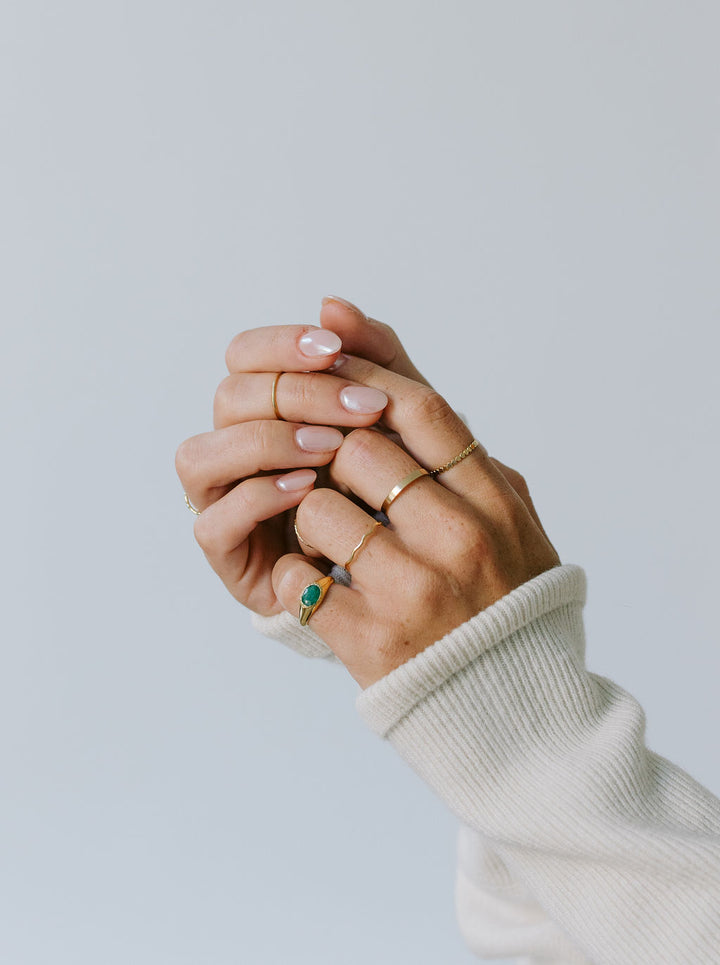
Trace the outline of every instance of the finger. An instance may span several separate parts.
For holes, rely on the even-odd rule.
[[[325,465],[329,462],[344,438],[339,429],[323,426],[307,426],[279,421],[260,420],[232,426],[192,437],[182,443],[176,454],[176,470],[185,490],[193,504],[201,511],[224,494],[226,487],[247,476],[253,476],[263,471]]]
[[[372,619],[368,615],[365,599],[359,590],[333,583],[329,588],[321,604],[310,617],[307,625],[322,638],[352,673],[354,664],[367,648],[373,632]],[[272,574],[272,584],[278,600],[285,610],[299,619],[300,601],[305,588],[325,575],[305,558],[297,555],[288,554],[281,557],[275,565]]]
[[[436,520],[445,518],[452,513],[464,514],[465,502],[439,485],[427,474],[420,476],[398,493],[387,508],[383,507],[393,488],[421,467],[407,452],[382,434],[371,429],[356,429],[349,434],[336,454],[330,468],[331,479],[337,486],[353,492],[368,505],[377,510],[383,510],[406,546],[426,548],[428,532],[436,529]],[[304,510],[302,503],[298,513]],[[314,498],[309,505],[317,503]]]
[[[282,534],[278,527],[276,540],[256,541],[250,554],[249,538],[258,524],[292,508],[311,490],[317,474],[308,468],[285,474],[278,474],[245,480],[203,511],[194,523],[194,535],[212,567],[232,594],[246,605],[259,612],[267,615],[278,610],[270,579],[261,578],[264,569],[270,577],[272,566],[283,551]]]
[[[502,492],[489,483],[481,487],[485,495],[475,503],[448,490],[427,474],[407,479],[419,467],[409,454],[381,433],[371,429],[355,429],[346,438],[330,466],[331,479],[341,489],[349,489],[369,505],[386,513],[397,541],[398,552],[436,563],[458,563],[458,553],[465,546],[472,545],[474,556],[481,555],[488,534],[507,524],[512,503],[532,525],[521,501],[504,479]],[[401,557],[388,574],[386,567],[380,571],[387,583],[394,570],[405,571],[407,560]],[[309,493],[297,511],[316,503],[315,493]],[[477,559],[462,560],[460,566],[475,566]],[[385,549],[383,543],[377,549]]]
[[[553,546],[534,506],[526,480],[518,471],[507,466],[494,457],[492,461],[495,465],[503,474],[525,505],[532,518],[550,545]]]
[[[381,424],[398,434],[404,447],[420,465],[429,470],[437,469],[444,466],[466,449],[473,439],[469,429],[444,398],[432,389],[366,360],[349,355],[343,361],[338,373],[357,382],[379,389],[388,396],[389,401],[383,412]],[[482,509],[490,496],[512,492],[511,488],[499,469],[493,464],[483,446],[479,445],[469,455],[450,469],[438,475],[437,480],[446,488],[467,499],[475,506]]]
[[[308,494],[298,507],[296,521],[302,540],[306,540],[326,557],[351,572],[354,587],[365,585],[369,579],[375,584],[382,579],[382,569],[402,565],[401,556],[403,552],[392,532],[377,523],[375,519],[340,493],[330,489],[319,489]]]
[[[287,325],[283,326],[267,326],[241,332],[233,338],[226,352],[226,362],[229,372],[249,371],[254,372],[303,371],[326,369],[336,361],[342,346],[340,337],[333,332],[314,326]]]
[[[323,299],[320,314],[320,322],[323,328],[333,331],[342,339],[344,352],[371,360],[384,367],[429,386],[427,382],[411,361],[394,330],[387,325],[375,319],[370,318],[355,305],[337,296],[328,296]]]
[[[276,418],[272,403],[274,385],[276,407],[282,419],[293,422],[354,427],[373,424],[380,416],[388,400],[383,392],[372,387],[356,384],[345,378],[321,373],[300,373],[284,372],[278,377],[276,373],[243,373],[228,375],[220,384],[216,393],[214,407],[214,423],[216,429],[248,421]]]

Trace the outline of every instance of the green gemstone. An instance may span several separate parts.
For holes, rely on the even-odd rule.
[[[317,603],[321,595],[321,588],[316,584],[311,584],[305,588],[302,594],[301,601],[304,606],[312,606]]]

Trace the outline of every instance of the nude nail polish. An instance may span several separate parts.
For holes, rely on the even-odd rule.
[[[303,426],[295,431],[296,444],[306,452],[325,452],[334,450],[340,447],[344,438],[342,433],[338,430],[330,427],[318,426]]]
[[[307,488],[313,484],[317,477],[317,473],[311,469],[301,469],[284,475],[276,479],[275,484],[282,492],[289,493],[300,491]]]
[[[329,329],[315,328],[304,333],[298,340],[298,346],[301,353],[310,358],[323,358],[334,354],[340,351],[342,344],[340,337]]]
[[[378,412],[385,408],[388,402],[388,397],[380,390],[365,386],[347,386],[339,392],[340,402],[348,412],[364,414]]]

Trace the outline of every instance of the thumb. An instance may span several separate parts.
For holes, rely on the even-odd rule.
[[[346,354],[357,355],[413,380],[429,385],[411,361],[396,334],[388,325],[367,316],[357,306],[337,296],[328,296],[323,298],[320,314],[320,326],[336,333],[342,340],[343,350]]]

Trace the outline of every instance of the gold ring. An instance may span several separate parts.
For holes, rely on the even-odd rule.
[[[188,508],[191,512],[197,516],[201,515],[201,512],[196,509],[191,503],[187,493],[185,491],[184,496],[185,502]]]
[[[386,514],[389,507],[394,500],[398,497],[401,492],[417,480],[428,473],[424,468],[418,467],[406,476],[390,490],[382,505],[381,511]]]
[[[477,439],[473,439],[473,441],[460,453],[450,461],[442,466],[429,471],[429,475],[436,476],[448,470],[456,465],[464,459],[480,445],[479,441]]]
[[[293,524],[295,534],[299,544],[303,544],[312,550],[316,551],[314,547],[305,540],[300,534],[297,527],[296,515]]]
[[[348,560],[343,565],[344,569],[349,572],[350,566],[354,561],[357,554],[363,546],[372,536],[377,531],[377,527],[381,525],[380,520],[375,520],[372,527],[364,534],[359,542],[353,550]]]
[[[332,576],[326,576],[312,583],[305,587],[301,595],[299,611],[299,621],[301,626],[305,626],[309,619],[322,603],[329,588],[335,582]]]
[[[277,401],[277,386],[280,378],[283,372],[278,372],[275,376],[272,384],[271,395],[272,408],[276,419],[280,421],[285,421],[278,410]]]

